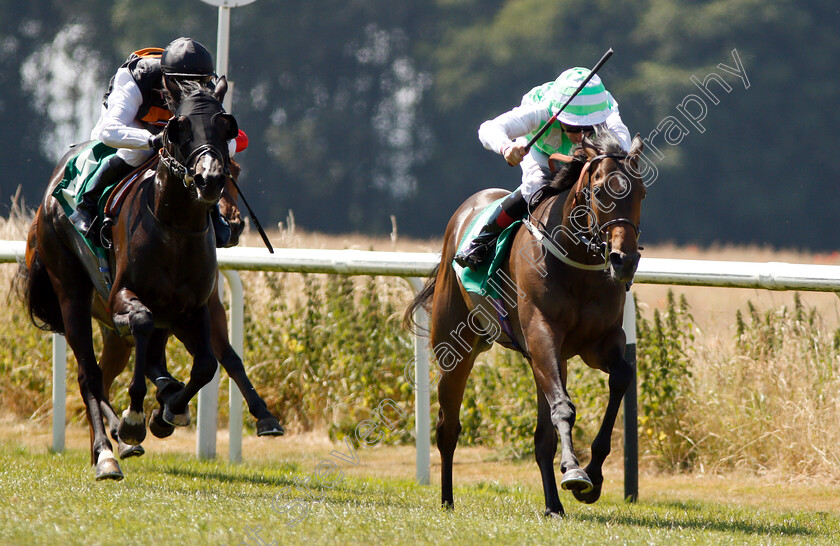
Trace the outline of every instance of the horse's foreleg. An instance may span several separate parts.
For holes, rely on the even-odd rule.
[[[103,390],[105,398],[100,405],[103,413],[108,422],[111,437],[118,442],[118,451],[120,459],[142,455],[146,452],[141,445],[129,445],[120,440],[118,432],[119,422],[119,417],[110,402],[110,390],[116,377],[125,369],[130,358],[132,348],[131,344],[114,331],[101,325],[100,329],[103,341],[103,349],[100,361],[103,379]]]
[[[259,395],[248,378],[242,361],[230,344],[228,335],[226,314],[217,292],[208,301],[211,324],[211,340],[214,354],[230,377],[236,384],[248,405],[249,411],[257,420],[256,431],[258,436],[280,436],[284,434],[284,430],[281,424],[268,409],[266,403]]]
[[[586,503],[594,503],[600,497],[603,480],[602,466],[611,450],[611,437],[622,399],[632,379],[632,366],[622,357],[621,350],[624,344],[623,339],[619,348],[613,345],[605,359],[598,363],[598,368],[603,361],[609,374],[609,398],[601,426],[591,446],[591,459],[586,468],[586,472],[593,482],[593,490],[588,492],[574,492],[576,499]],[[589,365],[592,360],[586,360],[587,354],[584,358]]]
[[[118,431],[118,435],[123,442],[130,445],[139,445],[145,437],[146,431],[143,405],[146,392],[145,375],[150,338],[154,330],[154,325],[152,313],[131,290],[123,288],[112,298],[111,305],[114,323],[120,331],[129,330],[135,339],[135,365],[129,389],[130,406],[123,412]]]
[[[538,404],[538,412],[537,423],[534,437],[535,447],[535,458],[541,473],[546,509],[545,516],[563,516],[565,513],[559,498],[553,464],[557,449],[558,436],[551,420],[550,406],[538,386],[537,392]]]
[[[188,382],[183,389],[169,399],[164,409],[163,419],[170,424],[177,426],[184,426],[190,423],[178,420],[178,416],[184,415],[187,410],[188,403],[197,394],[200,389],[212,380],[216,372],[218,364],[213,354],[210,337],[210,320],[208,306],[204,307],[181,320],[179,324],[172,329],[193,357],[193,364]]]
[[[125,340],[112,330],[103,326],[99,326],[103,341],[103,349],[99,364],[102,371],[104,399],[101,406],[108,423],[111,435],[114,440],[118,440],[118,426],[119,418],[110,403],[110,390],[116,377],[125,369],[130,358],[132,347]]]
[[[576,409],[566,389],[566,362],[559,356],[563,338],[561,334],[551,333],[552,329],[545,323],[537,323],[522,329],[532,334],[528,341],[531,354],[531,364],[538,389],[546,399],[551,422],[558,433],[561,449],[561,470],[564,475],[560,485],[563,489],[577,491],[589,491],[592,487],[592,483],[580,466],[574,451],[572,432],[576,419]]]

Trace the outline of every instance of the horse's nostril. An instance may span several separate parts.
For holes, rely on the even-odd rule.
[[[615,268],[620,268],[622,265],[624,260],[623,259],[622,253],[614,251],[610,253],[609,258],[611,265]]]

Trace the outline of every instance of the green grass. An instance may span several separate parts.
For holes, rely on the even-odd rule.
[[[456,511],[446,511],[438,507],[439,486],[421,487],[408,480],[357,477],[345,472],[347,465],[342,463],[322,480],[333,486],[295,486],[316,471],[312,460],[288,458],[236,465],[221,460],[201,461],[183,454],[152,454],[121,462],[127,478],[120,482],[94,482],[86,451],[73,450],[57,455],[7,442],[0,445],[0,542],[18,544],[136,543],[141,544],[259,544],[253,530],[268,544],[404,544],[408,543],[485,544],[561,543],[588,544],[827,544],[840,542],[840,513],[792,509],[788,506],[751,506],[730,502],[688,501],[656,495],[658,500],[627,504],[611,489],[594,505],[581,505],[564,492],[561,496],[568,516],[560,521],[542,517],[543,502],[535,467],[531,481],[517,486],[484,479],[456,489]],[[278,511],[278,506],[299,502],[292,517]],[[309,513],[293,526],[287,523],[306,509]]]

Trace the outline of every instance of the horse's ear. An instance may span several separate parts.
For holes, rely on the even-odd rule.
[[[238,135],[239,131],[237,122],[233,115],[224,112],[220,112],[213,115],[213,123],[222,134],[226,140],[234,140]]]
[[[186,116],[178,116],[169,120],[166,130],[168,140],[174,144],[179,145],[185,142],[189,139],[191,132],[191,122]]]
[[[219,77],[216,83],[215,88],[213,92],[213,96],[221,103],[223,103],[225,95],[228,89],[228,84],[225,75]]]
[[[644,144],[642,139],[639,133],[636,133],[632,141],[630,150],[628,155],[634,158],[640,154],[644,148]]]

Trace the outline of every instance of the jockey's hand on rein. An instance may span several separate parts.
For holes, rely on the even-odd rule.
[[[156,152],[163,148],[163,132],[161,132],[156,135],[151,136],[149,139],[149,145],[152,150]]]
[[[503,150],[503,155],[510,166],[514,166],[518,165],[522,160],[527,153],[524,145],[513,143]]]

